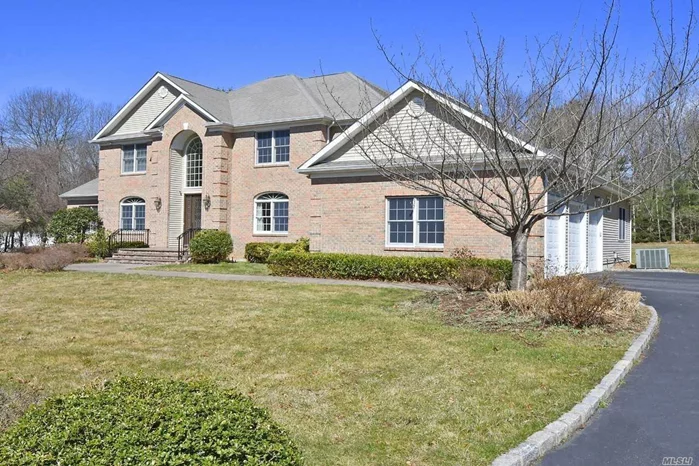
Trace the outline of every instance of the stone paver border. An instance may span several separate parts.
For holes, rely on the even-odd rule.
[[[634,341],[622,358],[594,389],[590,391],[584,399],[569,411],[543,429],[533,434],[518,446],[500,456],[493,461],[492,466],[524,466],[532,464],[562,443],[579,429],[583,428],[585,424],[593,415],[602,403],[606,401],[619,386],[622,381],[648,346],[651,339],[658,326],[658,316],[656,310],[651,306],[641,304],[650,310],[651,314],[650,320],[646,328]]]

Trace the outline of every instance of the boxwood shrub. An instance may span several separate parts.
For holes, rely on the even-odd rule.
[[[229,233],[217,230],[203,230],[196,233],[189,243],[189,252],[193,262],[198,263],[218,263],[226,260],[232,252],[233,248],[232,238]]]
[[[376,280],[422,282],[427,283],[446,282],[453,278],[460,268],[466,265],[490,269],[507,281],[511,276],[511,262],[507,260],[474,258],[462,259],[431,257],[386,256],[330,253],[302,253],[291,251],[277,251],[268,258],[269,271],[274,275],[342,279]]]
[[[72,394],[55,397],[29,409],[18,421],[0,436],[0,464],[8,466],[22,465],[27,466],[55,464],[126,465],[159,464],[195,465],[295,465],[303,463],[301,454],[287,433],[272,422],[266,411],[253,405],[250,399],[232,391],[221,389],[207,382],[186,382],[136,377],[120,379],[107,384],[101,389],[89,389]]]
[[[278,251],[285,251],[308,252],[310,243],[309,238],[302,238],[292,243],[270,242],[255,242],[247,243],[245,247],[245,257],[248,262],[259,263],[266,263],[271,254]]]

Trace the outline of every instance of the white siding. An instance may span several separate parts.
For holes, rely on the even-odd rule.
[[[624,203],[611,206],[609,210],[605,208],[604,213],[603,226],[604,230],[603,237],[603,259],[605,263],[613,263],[615,251],[620,260],[630,262],[631,250],[631,228],[630,219],[631,211],[628,203]],[[618,216],[620,207],[626,208],[626,220],[625,224],[626,232],[626,240],[619,240],[619,229]]]
[[[417,117],[412,115],[409,109],[416,108],[411,101],[412,97],[422,96],[418,93],[414,93],[403,102],[396,105],[388,116],[380,121],[375,125],[371,134],[366,134],[355,144],[349,144],[328,159],[327,162],[351,162],[363,159],[365,151],[373,159],[380,159],[389,156],[401,157],[401,152],[413,154],[419,154],[424,157],[445,157],[449,158],[450,154],[465,154],[478,152],[478,148],[474,139],[447,121],[444,115],[439,115],[439,108],[432,99],[425,98],[425,111]],[[402,149],[395,152],[390,152],[386,146],[397,147]]]
[[[141,132],[163,112],[167,106],[171,104],[180,93],[165,83],[162,84],[169,91],[165,97],[161,97],[160,92],[160,86],[158,86],[146,96],[144,98],[140,105],[136,107],[116,129],[112,134],[116,135]]]
[[[171,149],[170,154],[170,169],[168,227],[168,247],[174,248],[177,247],[177,237],[182,233],[183,227],[183,197],[182,193],[184,164],[182,155],[176,149]]]

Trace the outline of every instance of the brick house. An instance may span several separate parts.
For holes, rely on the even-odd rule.
[[[188,232],[199,228],[229,231],[234,241],[233,257],[242,258],[245,244],[254,241],[291,241],[309,236],[312,251],[447,256],[456,247],[467,247],[479,257],[510,257],[510,240],[490,230],[468,212],[437,197],[407,189],[380,176],[362,156],[347,136],[367,112],[392,112],[385,124],[399,124],[409,113],[411,118],[439,118],[431,110],[429,97],[416,99],[418,87],[409,82],[391,94],[349,72],[301,79],[291,75],[270,78],[229,92],[215,89],[157,72],[92,140],[101,147],[97,191],[86,197],[86,189],[74,189],[81,202],[96,203],[107,230],[148,231],[148,242],[152,248],[176,248]],[[530,238],[529,253],[533,260],[545,258],[567,269],[596,271],[613,258],[630,260],[630,218],[627,204],[617,208],[540,222]],[[416,101],[420,107],[420,115],[415,116]],[[62,195],[70,203],[71,191]]]

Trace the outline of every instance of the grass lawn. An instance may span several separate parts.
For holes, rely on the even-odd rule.
[[[487,464],[499,454],[511,448],[579,402],[624,353],[633,336],[553,329],[537,334],[481,333],[471,329],[444,325],[435,308],[416,291],[352,287],[209,281],[192,279],[65,272],[44,274],[19,272],[0,274],[0,388],[6,391],[37,389],[43,396],[66,391],[123,373],[186,379],[205,377],[249,395],[294,436],[311,465],[366,465]]]
[[[668,248],[671,256],[671,269],[681,269],[693,272],[699,272],[699,244],[695,243],[639,243],[633,245],[632,260],[635,264],[635,250],[638,248]]]
[[[268,275],[270,274],[266,264],[243,262],[230,263],[224,262],[217,264],[178,264],[155,266],[148,267],[148,269],[157,270],[188,272],[213,273],[248,275]]]

